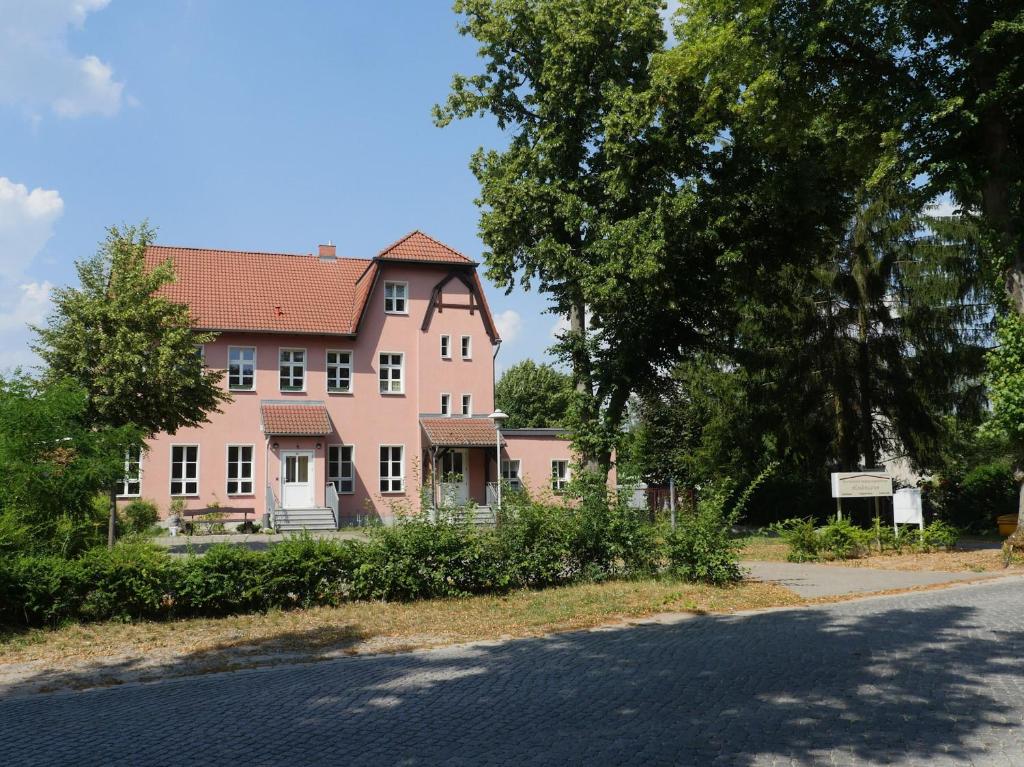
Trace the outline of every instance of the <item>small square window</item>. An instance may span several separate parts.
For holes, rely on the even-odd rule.
[[[510,489],[517,491],[521,489],[520,464],[520,459],[510,459],[508,460],[502,459],[502,479]]]
[[[451,359],[451,337],[448,335],[440,335],[440,350],[442,359]]]
[[[443,416],[451,416],[451,395],[447,393],[443,393],[440,397],[440,414]]]
[[[472,358],[472,336],[461,336],[461,359],[468,360]]]
[[[385,312],[391,314],[408,314],[407,304],[408,298],[408,283],[402,282],[385,282],[384,286],[385,300]]]
[[[464,416],[472,416],[472,394],[463,394],[461,402],[461,414]]]
[[[327,350],[326,355],[326,365],[327,387],[328,391],[334,393],[350,393],[352,389],[352,351]]]

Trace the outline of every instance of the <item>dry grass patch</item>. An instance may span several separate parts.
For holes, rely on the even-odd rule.
[[[1016,563],[1006,568],[1001,550],[985,549],[987,550],[959,550],[922,553],[897,553],[875,555],[854,559],[833,561],[828,563],[848,567],[865,567],[881,569],[907,571],[970,572],[1004,572],[1011,573],[1024,571],[1024,565]]]
[[[158,623],[72,625],[58,630],[38,630],[0,637],[0,692],[30,692],[101,685],[373,652],[390,652],[478,640],[533,636],[588,627],[664,612],[725,612],[799,604],[803,601],[792,592],[775,584],[745,583],[725,588],[651,580],[587,584],[505,595],[402,603],[353,603],[338,607]]]
[[[761,535],[751,535],[737,540],[741,547],[739,551],[741,559],[761,561],[787,561],[789,546],[780,538]]]

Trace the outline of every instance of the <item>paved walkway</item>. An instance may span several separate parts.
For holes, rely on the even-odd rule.
[[[726,765],[734,767],[777,765],[1021,765],[1024,752],[1024,579],[1016,577],[990,583],[758,614],[697,617],[681,621],[389,656],[374,656],[0,701],[0,765],[395,765]]]
[[[790,589],[805,598],[810,598],[885,591],[995,577],[999,577],[998,573],[900,571],[806,563],[796,563],[752,560],[742,562],[743,567],[750,572],[750,577],[758,580],[775,582]]]
[[[163,535],[152,538],[152,542],[167,549],[173,554],[203,553],[216,543],[227,543],[243,546],[253,550],[263,550],[272,545],[296,536],[298,533],[281,533],[269,534],[259,533],[245,534],[231,533],[187,536],[183,535],[173,536]],[[342,540],[351,539],[366,539],[367,535],[365,529],[346,529],[335,531],[309,531],[307,534],[314,538]]]

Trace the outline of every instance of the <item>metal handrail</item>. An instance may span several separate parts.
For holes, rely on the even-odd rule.
[[[276,496],[271,485],[268,483],[266,486],[265,501],[265,508],[270,520],[270,526],[276,530],[276,512],[279,508]]]
[[[336,487],[332,481],[326,485],[325,497],[327,505],[332,511],[335,527],[338,530],[340,526],[339,507],[339,496]]]

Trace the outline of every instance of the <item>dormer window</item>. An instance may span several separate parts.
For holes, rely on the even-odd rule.
[[[404,282],[393,282],[387,281],[384,283],[385,305],[385,312],[389,314],[408,314],[407,302],[408,296],[408,283]]]

